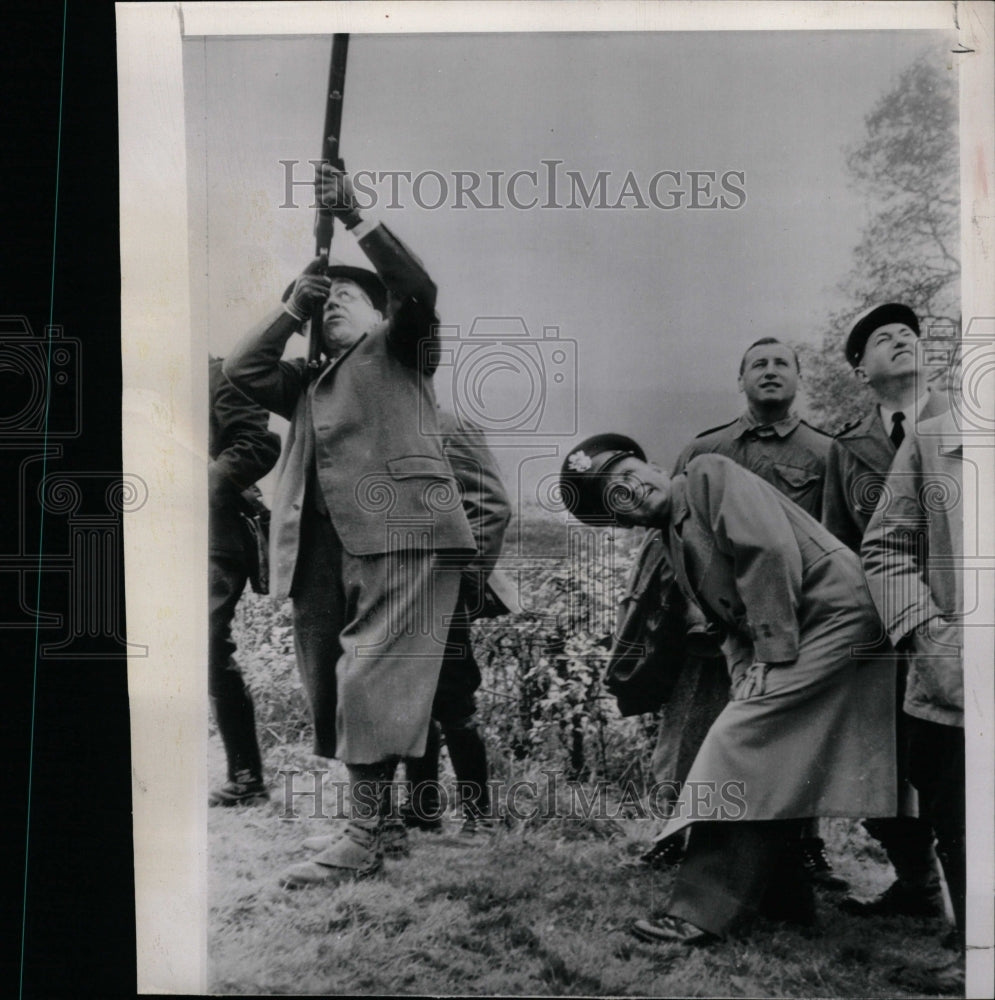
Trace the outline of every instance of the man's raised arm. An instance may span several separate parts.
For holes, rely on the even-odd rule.
[[[397,305],[390,319],[387,336],[393,350],[409,365],[422,367],[430,375],[435,365],[427,339],[434,337],[438,320],[435,311],[437,289],[417,256],[383,224],[364,220],[356,205],[351,182],[345,173],[324,162],[318,180],[318,197],[342,222],[358,241],[360,247],[369,259]]]
[[[327,298],[331,283],[329,278],[319,273],[321,262],[317,257],[304,270],[295,282],[287,302],[276,307],[244,336],[224,361],[223,371],[233,385],[253,401],[289,420],[297,404],[305,378],[305,363],[301,360],[281,361],[289,337],[300,330],[314,302],[323,302]]]

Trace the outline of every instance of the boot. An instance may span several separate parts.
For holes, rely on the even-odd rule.
[[[286,889],[298,889],[321,885],[334,885],[345,881],[364,878],[374,875],[382,868],[383,856],[376,825],[371,825],[367,822],[352,819],[346,825],[341,836],[335,839],[312,860],[296,864],[287,869],[280,878],[280,886]]]
[[[439,793],[439,759],[441,744],[439,723],[432,719],[428,732],[425,754],[419,758],[405,758],[405,776],[411,788],[410,798],[400,806],[400,817],[405,827],[439,833],[442,827],[442,811]]]
[[[931,827],[921,819],[903,818],[864,821],[864,826],[883,846],[897,876],[895,881],[879,896],[866,902],[849,896],[840,904],[846,912],[859,916],[894,915],[927,918],[943,918],[946,913],[937,861],[932,845],[933,835]]]
[[[224,694],[210,698],[215,720],[225,748],[227,763],[228,781],[219,789],[213,790],[209,796],[209,806],[227,806],[261,804],[270,798],[262,779],[262,763],[256,735],[253,702],[238,673],[231,670]]]
[[[488,784],[488,768],[486,746],[471,718],[458,725],[445,727],[444,732],[451,762],[456,776],[461,805],[466,819],[478,820],[490,818],[491,805]]]

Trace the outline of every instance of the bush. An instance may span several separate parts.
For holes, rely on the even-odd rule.
[[[478,696],[478,718],[488,746],[493,776],[501,778],[527,770],[555,769],[571,780],[645,783],[656,732],[656,717],[620,718],[614,699],[603,690],[602,682],[618,599],[640,540],[639,532],[612,532],[607,529],[575,529],[568,557],[549,557],[516,570],[525,604],[543,611],[479,621],[473,628],[473,645],[484,678]],[[238,606],[232,629],[238,655],[254,697],[261,746],[267,753],[278,747],[311,742],[311,727],[308,705],[295,664],[290,604],[247,593]]]

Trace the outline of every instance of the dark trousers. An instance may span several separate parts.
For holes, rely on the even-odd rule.
[[[412,805],[423,818],[433,818],[441,811],[437,788],[441,735],[445,740],[457,782],[457,789],[461,805],[468,815],[485,816],[490,808],[486,747],[475,723],[476,702],[474,694],[481,682],[481,674],[474,657],[470,640],[470,623],[465,614],[465,603],[461,598],[449,632],[432,710],[433,723],[429,731],[425,756],[405,759],[406,778],[412,786]]]
[[[256,735],[253,704],[234,655],[236,648],[231,636],[231,624],[237,604],[245,588],[247,575],[240,559],[222,554],[211,554],[209,558],[209,694],[215,720],[225,748],[229,780],[239,780],[238,775],[245,777],[247,771],[250,780],[260,780],[262,775],[261,758]]]
[[[809,923],[814,919],[814,899],[811,886],[801,867],[797,851],[798,821],[732,821],[726,822],[700,822],[692,825],[686,853],[676,877],[666,912],[714,934],[724,936],[737,926],[758,915]]]
[[[932,886],[939,882],[933,849],[934,829],[920,803],[920,817],[902,816],[866,819],[862,823],[868,833],[882,845],[896,873],[898,881],[911,888]],[[897,674],[896,697],[896,745],[900,804],[909,797],[908,784],[915,785],[911,772],[912,738],[911,718],[902,711],[908,662],[900,657]]]
[[[910,777],[918,792],[921,816],[936,834],[937,850],[949,891],[959,934],[963,937],[965,930],[966,886],[965,817],[965,744],[963,728],[939,724],[909,716],[906,720],[910,736]]]

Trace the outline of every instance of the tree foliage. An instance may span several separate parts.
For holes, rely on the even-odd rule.
[[[829,317],[821,346],[800,345],[807,377],[809,404],[814,420],[830,431],[837,432],[844,423],[861,415],[870,404],[869,395],[854,377],[842,354],[845,338],[856,317],[870,307],[888,301],[906,302],[922,320],[924,335],[929,327],[940,326],[949,331],[959,313],[959,178],[956,73],[939,67],[924,55],[903,72],[894,88],[885,94],[866,117],[864,138],[847,151],[846,163],[852,182],[866,195],[870,211],[853,254],[853,266],[839,287],[850,305]]]

